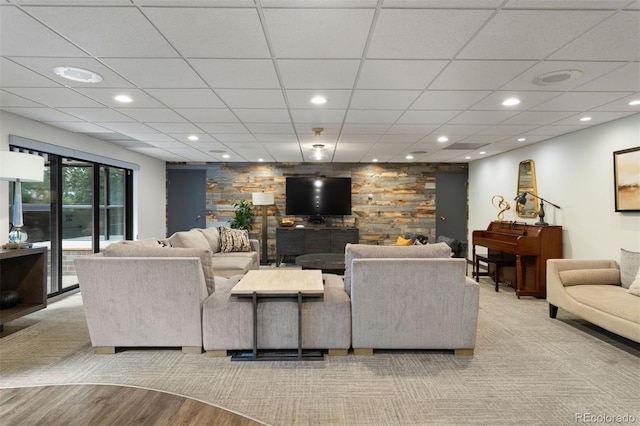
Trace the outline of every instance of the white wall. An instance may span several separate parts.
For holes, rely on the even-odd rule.
[[[8,113],[0,111],[0,151],[8,150],[10,134],[72,149],[136,164],[140,166],[139,172],[134,173],[134,234],[137,238],[160,237],[164,236],[166,231],[166,192],[165,188],[166,174],[164,161],[149,157],[91,137],[70,132]],[[0,181],[0,245],[8,240],[9,209],[8,182]]]
[[[497,211],[491,204],[493,195],[502,195],[511,204],[511,209],[505,216],[505,220],[515,220],[533,224],[537,219],[521,219],[514,215],[518,163],[523,160],[533,159],[535,164],[538,195],[560,206],[560,211],[545,203],[546,220],[550,225],[563,225],[563,250],[565,258],[595,258],[620,259],[620,248],[640,252],[640,212],[615,212],[613,170],[613,151],[640,146],[640,113],[631,116],[545,141],[481,160],[471,162],[469,166],[469,242],[472,230],[486,229],[490,222],[496,219]]]

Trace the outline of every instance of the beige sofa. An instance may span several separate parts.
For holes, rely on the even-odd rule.
[[[547,300],[549,304],[551,318],[556,318],[559,307],[607,330],[640,343],[640,297],[629,293],[626,288],[622,286],[620,269],[615,260],[550,259],[547,263]]]
[[[352,345],[356,354],[372,354],[374,349],[442,349],[453,350],[456,355],[472,355],[475,347],[479,302],[479,284],[466,276],[466,260],[459,258],[451,258],[451,250],[445,242],[422,246],[378,246],[355,244],[346,244],[345,290],[351,294],[352,327]]]

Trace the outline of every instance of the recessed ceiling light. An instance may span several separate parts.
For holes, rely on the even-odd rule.
[[[376,158],[372,159],[372,162],[376,162],[380,161]]]
[[[502,103],[503,106],[514,106],[519,104],[520,102],[520,100],[516,98],[509,98],[505,100]]]
[[[471,159],[471,157],[470,156],[466,156],[465,159]]]
[[[412,155],[408,155],[405,157],[407,160],[411,160],[414,159],[414,156]]]
[[[122,103],[129,103],[133,102],[133,99],[127,95],[121,94],[123,95],[118,95],[114,97],[115,100]]]
[[[263,158],[259,158],[258,161],[259,162],[264,162],[264,159]]]
[[[517,140],[518,142],[522,142],[526,141],[526,138],[522,137],[524,138],[518,138]]]
[[[102,76],[92,71],[87,70],[79,68],[63,66],[53,68],[54,73],[63,78],[74,81],[86,83],[97,83],[103,80]]]
[[[229,154],[223,154],[222,157],[223,158],[227,159],[231,157],[230,156]]]
[[[437,138],[437,141],[443,143],[448,141],[449,140],[447,136],[441,136]]]
[[[480,151],[479,154],[484,155],[486,154],[486,151]]]
[[[628,105],[633,106],[635,106],[640,105],[640,99],[638,100],[633,100],[628,103]]]
[[[580,121],[585,122],[592,120],[592,117],[586,116],[581,118],[580,117]]]
[[[324,104],[327,102],[327,98],[326,98],[322,96],[316,96],[311,99],[311,101],[312,103],[317,104]]]
[[[583,75],[583,71],[572,69],[567,70],[561,70],[555,71],[540,75],[532,80],[533,84],[541,86],[546,86],[559,84],[564,82],[571,81],[575,80],[579,78]]]
[[[195,135],[189,135],[187,138],[188,140],[193,141],[198,141],[199,139],[199,137]]]

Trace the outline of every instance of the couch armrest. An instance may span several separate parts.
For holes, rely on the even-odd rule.
[[[547,259],[547,272],[546,281],[547,299],[548,303],[556,307],[566,308],[573,300],[565,290],[565,285],[561,277],[561,272],[567,271],[613,269],[619,270],[617,262],[613,260],[605,259]],[[598,284],[602,284],[585,282],[583,285]]]
[[[91,339],[92,346],[123,347],[156,346],[202,347],[202,304],[208,294],[200,259],[195,257],[164,258],[83,256],[76,259],[75,264]]]
[[[252,251],[254,251],[258,253],[258,258],[261,259],[261,255],[260,251],[261,249],[260,244],[260,240],[258,239],[254,239],[250,238],[249,240],[251,247]]]

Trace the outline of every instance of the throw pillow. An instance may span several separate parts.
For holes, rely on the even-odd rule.
[[[226,227],[220,227],[220,248],[222,253],[237,252],[247,252],[251,251],[251,247],[248,236],[248,230],[233,229]]]
[[[407,239],[402,236],[398,236],[396,243],[396,245],[401,246],[409,246],[413,244],[413,242],[411,239]]]
[[[580,269],[559,271],[559,276],[564,286],[596,284],[603,285],[620,285],[620,274],[618,269],[612,268],[606,268],[604,269]]]
[[[220,236],[218,228],[214,227],[204,228],[205,229],[198,228],[197,230],[205,237],[208,242],[213,253],[217,253],[220,252]]]
[[[635,279],[632,283],[627,291],[629,293],[636,296],[640,296],[640,268],[639,268],[636,274]]]
[[[621,283],[624,288],[628,289],[633,281],[638,268],[640,268],[640,252],[634,252],[621,249],[620,271],[621,275]]]
[[[193,229],[189,231],[183,231],[177,232],[172,235],[168,239],[172,247],[181,248],[195,248],[212,249],[209,243],[203,234],[197,229]]]

